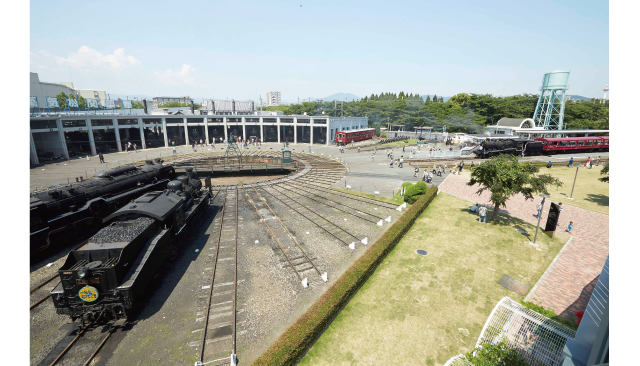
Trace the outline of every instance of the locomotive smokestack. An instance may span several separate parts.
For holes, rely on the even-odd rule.
[[[194,103],[195,102],[191,101],[191,111],[193,115],[194,113]]]
[[[142,103],[143,101],[143,105],[144,113],[146,115],[148,114],[147,103],[146,99],[143,99]]]

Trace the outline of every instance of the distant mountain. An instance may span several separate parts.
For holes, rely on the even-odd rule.
[[[443,102],[447,102],[446,101],[451,98],[447,96],[436,95],[438,94],[435,95],[439,98],[438,99],[441,97],[443,98]],[[433,95],[426,95],[421,95],[421,98],[424,100],[429,96],[430,99],[434,98],[433,97]]]
[[[360,100],[361,98],[353,94],[349,93],[336,93],[329,96],[322,98],[323,101],[330,101],[335,100],[340,101],[344,101],[345,99],[350,102],[350,101],[355,100]]]

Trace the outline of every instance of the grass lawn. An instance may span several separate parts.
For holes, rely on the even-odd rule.
[[[609,183],[601,182],[597,179],[603,176],[599,174],[603,166],[597,167],[595,166],[591,169],[579,168],[573,193],[573,200],[569,200],[576,172],[576,168],[567,168],[566,165],[556,164],[553,168],[549,169],[545,167],[540,167],[540,173],[547,173],[559,179],[564,183],[564,187],[549,189],[551,200],[557,202],[561,202],[565,205],[569,205],[609,215]],[[470,173],[467,169],[466,174],[463,170],[463,176],[470,177]]]
[[[408,139],[404,140],[401,140],[388,143],[380,145],[377,146],[379,150],[383,150],[383,152],[385,148],[387,149],[392,147],[405,146],[409,147],[410,146],[416,146],[416,143],[420,140],[416,139]],[[403,141],[407,141],[406,143]]]
[[[539,249],[530,246],[528,238],[516,230],[522,228],[533,235],[536,227],[521,220],[502,215],[500,224],[479,224],[476,215],[469,212],[470,202],[441,193],[424,212],[406,235],[354,297],[350,301],[301,361],[300,365],[390,365],[394,364],[415,365],[443,365],[450,357],[472,350],[491,311],[501,298],[508,296],[519,302],[524,297],[497,284],[504,274],[533,287],[569,237],[558,232],[552,240],[544,234],[538,236]],[[414,252],[418,249],[427,250],[429,254],[423,257]]]

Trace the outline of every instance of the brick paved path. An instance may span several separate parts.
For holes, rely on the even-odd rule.
[[[571,206],[566,201],[562,203],[564,208],[559,218],[559,232],[565,231],[570,220],[574,222],[574,227],[571,234],[572,238],[564,247],[536,285],[527,296],[526,301],[534,301],[544,306],[555,310],[557,314],[565,315],[573,315],[576,311],[585,309],[598,277],[609,254],[609,216],[591,211]],[[489,204],[490,193],[486,190],[480,197],[476,193],[478,186],[467,186],[468,177],[451,175],[438,187],[444,192],[474,202]],[[526,202],[523,195],[517,195],[508,200],[506,206],[500,211],[535,224],[537,223],[536,212],[536,204],[541,201],[540,196]],[[549,205],[546,200],[541,222],[542,228],[546,222]]]

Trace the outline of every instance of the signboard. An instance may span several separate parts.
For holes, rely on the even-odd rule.
[[[73,98],[69,98],[68,100],[67,98],[67,102],[69,106],[69,107],[74,108],[79,108],[79,104],[77,99]]]
[[[87,101],[89,108],[99,108],[98,102],[97,99],[87,99]]]
[[[80,298],[81,299],[86,302],[91,302],[96,301],[99,295],[98,290],[94,287],[90,286],[86,286],[81,289],[80,290],[78,294]]]
[[[125,100],[123,101],[122,102],[123,108],[128,109],[132,109],[132,101],[130,100]]]
[[[38,104],[37,97],[32,96],[31,98],[30,96],[30,107],[33,108],[37,108],[38,106]]]
[[[557,227],[560,211],[559,205],[553,202],[552,202],[550,206],[547,222],[544,230],[547,231],[555,231]]]
[[[50,108],[59,108],[59,104],[57,98],[55,98],[47,97],[47,106]]]
[[[105,100],[105,104],[107,109],[115,109],[115,100],[112,100],[108,99],[110,100]]]

